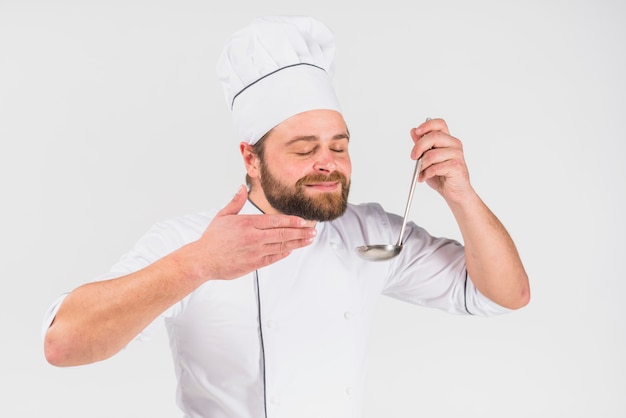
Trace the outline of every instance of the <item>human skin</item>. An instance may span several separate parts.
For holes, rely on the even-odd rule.
[[[477,194],[471,184],[461,141],[450,134],[447,124],[443,119],[430,119],[410,131],[414,145],[409,156],[413,159],[422,158],[422,167],[418,180],[426,183],[443,197],[452,211],[463,237],[468,274],[479,291],[500,305],[512,309],[521,308],[529,302],[530,294],[528,278],[513,241],[504,227]],[[317,173],[328,174],[338,170],[350,178],[351,164],[348,149],[349,136],[345,121],[339,112],[328,110],[316,110],[294,116],[274,128],[264,140],[264,159],[273,176],[283,179],[288,184],[293,184],[303,176]],[[243,142],[240,147],[248,175],[251,179],[251,200],[267,213],[277,213],[265,198],[260,182],[260,162],[249,145]],[[307,187],[307,193],[312,196],[321,193],[339,193],[340,184],[318,184]]]
[[[352,170],[348,147],[349,143],[349,134],[345,121],[339,112],[328,110],[316,110],[293,116],[272,129],[263,141],[265,168],[286,187],[295,194],[295,185],[298,180],[309,177],[321,179],[308,182],[303,186],[305,197],[312,199],[319,199],[326,194],[341,195],[342,184],[338,181],[328,181],[325,177],[337,172],[349,179]],[[264,213],[280,213],[268,201],[260,181],[263,173],[261,160],[250,144],[240,143],[240,149],[248,175],[251,181],[250,198]]]
[[[85,284],[72,291],[63,302],[45,337],[44,348],[47,361],[58,366],[72,366],[100,361],[117,353],[161,313],[207,281],[235,279],[286,257],[294,250],[310,244],[315,236],[314,222],[278,213],[268,202],[260,185],[260,161],[250,145],[242,143],[240,149],[246,170],[251,179],[250,199],[265,213],[258,215],[238,215],[249,195],[243,185],[234,197],[215,217],[199,239],[184,246],[143,269],[119,278]],[[410,158],[422,157],[422,170],[419,177],[440,193],[453,213],[463,236],[468,273],[478,290],[502,306],[517,310],[528,303],[530,294],[527,275],[509,234],[472,188],[460,141],[450,135],[444,120],[434,118],[411,130],[414,145]],[[340,171],[349,178],[351,173],[351,163],[348,150],[349,135],[345,122],[337,111],[315,110],[296,115],[275,127],[265,139],[264,161],[274,175],[288,185],[307,175]],[[341,193],[341,183],[320,181],[305,185],[307,196],[314,198],[326,193]]]
[[[72,291],[63,302],[45,336],[44,350],[47,361],[55,366],[72,366],[91,363],[105,359],[117,353],[160,314],[208,280],[221,280],[234,279],[287,257],[293,250],[309,245],[315,235],[313,223],[298,217],[278,214],[238,215],[247,198],[247,189],[242,185],[236,195],[216,216],[199,239],[184,246],[143,269],[119,278],[85,284]]]
[[[422,167],[418,181],[425,182],[442,196],[452,211],[463,237],[468,275],[479,291],[500,305],[512,309],[518,309],[528,304],[530,299],[530,290],[528,278],[514,243],[504,226],[480,198],[471,185],[469,173],[464,158],[462,142],[450,134],[447,125],[443,119],[431,119],[411,130],[411,136],[414,142],[410,157],[416,159],[422,156]]]

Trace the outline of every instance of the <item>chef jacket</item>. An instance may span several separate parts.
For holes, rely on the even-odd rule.
[[[376,203],[359,205],[349,204],[346,213],[336,220],[316,223],[317,235],[311,245],[294,251],[286,258],[234,280],[212,280],[205,283],[161,315],[168,331],[177,382],[177,402],[185,417],[238,418],[357,418],[362,416],[368,335],[378,297],[382,294],[418,305],[441,309],[455,314],[494,315],[510,311],[486,298],[474,286],[467,274],[463,246],[454,240],[434,237],[410,221],[406,227],[403,251],[390,261],[370,262],[360,258],[355,250],[359,245],[394,243],[403,222],[399,216],[387,213]],[[102,279],[117,277],[139,270],[180,247],[199,238],[217,212],[203,212],[156,224]],[[51,308],[44,323],[44,330],[50,325],[62,301],[62,296]],[[240,213],[249,214],[262,213],[248,201]],[[148,338],[155,327],[154,321],[136,339]]]

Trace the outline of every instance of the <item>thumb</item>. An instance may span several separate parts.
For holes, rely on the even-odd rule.
[[[247,190],[245,186],[241,185],[235,195],[228,204],[219,211],[216,216],[235,215],[239,213],[246,201],[247,197]]]

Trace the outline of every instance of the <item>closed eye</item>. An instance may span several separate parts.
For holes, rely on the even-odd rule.
[[[307,156],[313,154],[313,153],[315,150],[316,149],[312,149],[308,151],[295,152],[296,155],[301,156]]]

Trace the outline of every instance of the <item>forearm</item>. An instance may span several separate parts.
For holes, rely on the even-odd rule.
[[[199,285],[198,281],[182,268],[179,261],[180,255],[173,253],[137,272],[119,278],[86,284],[72,291],[63,302],[52,324],[46,334],[44,344],[46,358],[52,364],[59,366],[70,366],[91,363],[105,359],[115,354],[125,346],[159,315],[172,305],[183,298]]]
[[[530,297],[528,278],[514,243],[503,225],[474,192],[461,203],[449,203],[459,226],[464,240],[467,267],[468,273],[477,289],[483,294],[502,306],[512,309],[517,309],[526,305]]]
[[[226,280],[239,278],[250,272],[285,258],[295,249],[310,245],[315,235],[314,224],[299,217],[284,215],[238,215],[247,198],[246,188],[242,186],[232,200],[213,219],[200,238],[181,247],[145,268],[129,275],[115,279],[87,284],[76,289],[65,298],[45,336],[44,347],[46,358],[51,364],[62,366],[85,364],[105,359],[118,352],[159,315],[208,280],[219,279]]]

